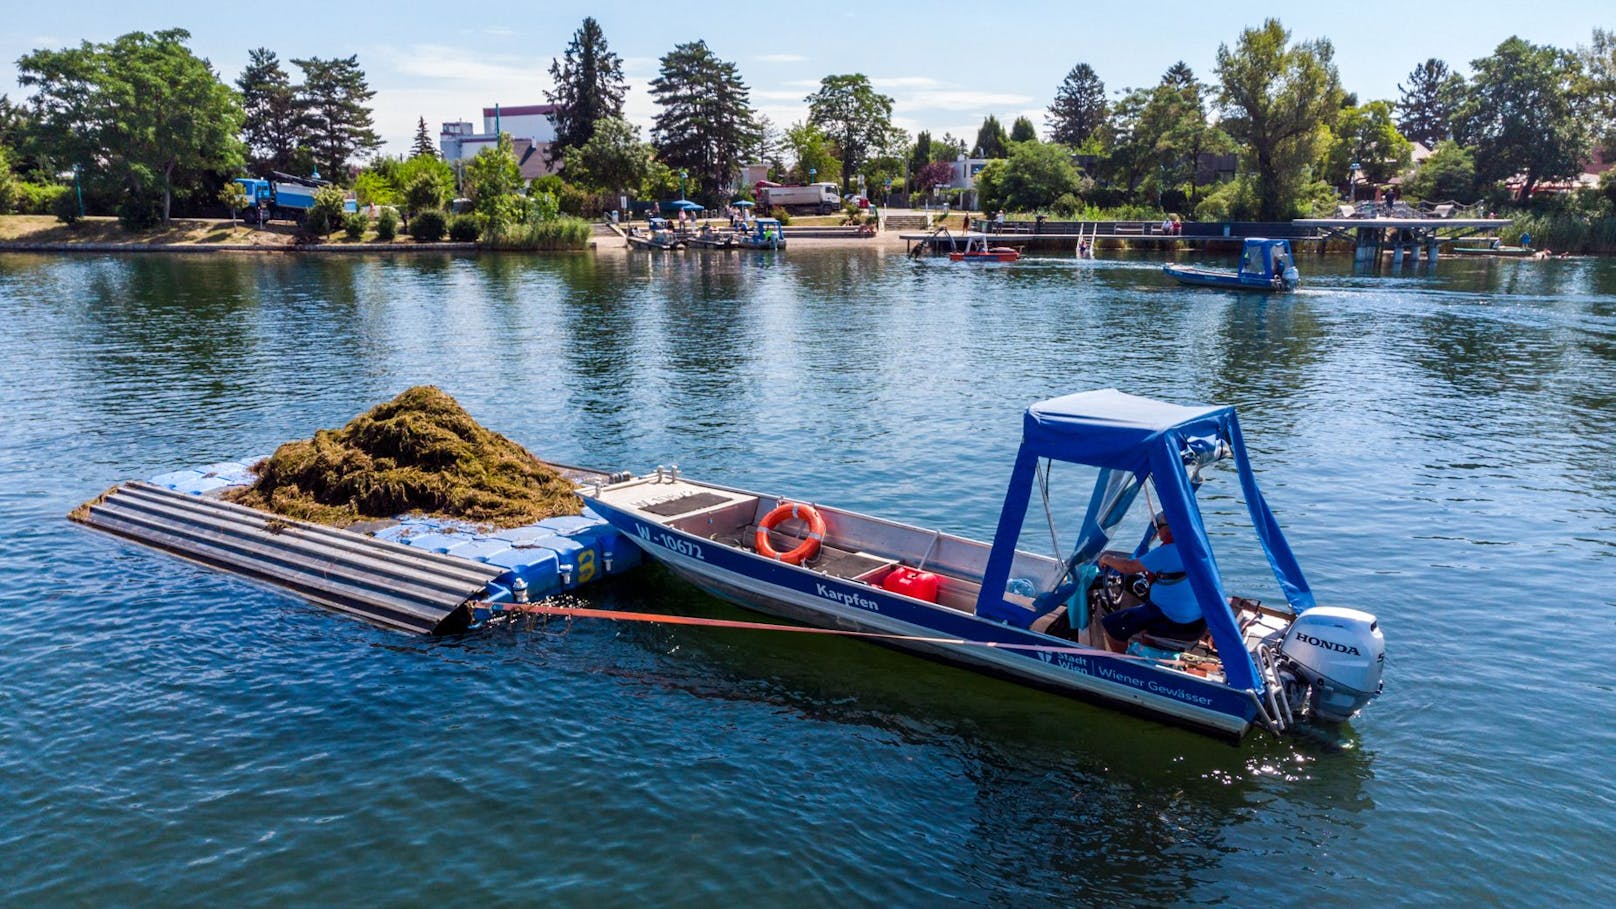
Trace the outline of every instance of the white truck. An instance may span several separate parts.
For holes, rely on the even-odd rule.
[[[758,203],[765,208],[779,206],[791,211],[800,211],[810,209],[820,214],[826,214],[841,208],[842,204],[838,186],[834,183],[820,182],[804,185],[778,185],[760,182],[755,187],[755,193]]]

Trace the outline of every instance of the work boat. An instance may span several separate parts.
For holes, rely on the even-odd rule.
[[[712,595],[779,617],[850,633],[1025,683],[1237,739],[1257,724],[1279,733],[1302,723],[1346,721],[1380,693],[1385,640],[1374,616],[1357,610],[1319,605],[1256,482],[1233,407],[1181,406],[1104,389],[1056,398],[1030,406],[994,540],[989,544],[836,508],[691,480],[672,469],[582,491],[589,506],[657,561]],[[1194,494],[1205,475],[1230,460],[1261,548],[1285,601],[1275,605],[1227,595]],[[1109,638],[1102,620],[1113,612],[1138,606],[1162,583],[1186,583],[1205,623],[1150,627],[1124,642]],[[1171,536],[1184,570],[1131,576],[1119,573]],[[1043,520],[1027,520],[1031,502],[1038,502]],[[1170,533],[1158,540],[1154,527],[1163,519]],[[1058,542],[1063,529],[1074,543],[1066,550]]]
[[[1244,242],[1238,270],[1218,269],[1181,265],[1170,263],[1163,266],[1164,273],[1186,285],[1243,290],[1270,291],[1292,291],[1299,285],[1299,276],[1288,241],[1281,239],[1247,238]]]

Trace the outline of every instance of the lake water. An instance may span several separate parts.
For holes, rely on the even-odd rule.
[[[1304,289],[1276,297],[1183,290],[1164,282],[1156,260],[1037,259],[989,269],[909,262],[897,251],[800,248],[781,255],[426,258],[0,257],[0,841],[5,905],[1027,906],[1032,905],[1588,905],[1612,893],[1616,827],[1612,674],[1604,659],[1616,621],[1616,261],[1447,261],[1390,275],[1353,274],[1349,259],[1303,256]],[[443,386],[483,422],[555,460],[641,471],[674,462],[686,473],[990,538],[1028,402],[1107,385],[1171,400],[1238,404],[1259,477],[1322,601],[1376,612],[1389,642],[1385,695],[1338,733],[1282,740],[1256,732],[1240,747],[854,642],[695,628],[552,622],[433,641],[384,632],[285,595],[70,525],[64,513],[117,481],[258,453],[331,426],[419,382]],[[746,618],[654,569],[585,591],[590,605]],[[1241,591],[1279,600],[1259,557],[1225,556]],[[1235,484],[1225,473],[1202,492],[1209,513],[1233,512]]]

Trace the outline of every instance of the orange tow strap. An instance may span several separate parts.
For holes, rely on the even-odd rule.
[[[1114,653],[1086,647],[1010,643],[972,640],[949,637],[934,637],[858,631],[686,616],[550,605],[545,603],[501,603],[488,605],[496,610],[575,618],[592,618],[634,622],[831,635],[869,639],[982,647],[1022,651],[1097,655],[1126,660],[1154,663],[1160,660],[1128,654]]]

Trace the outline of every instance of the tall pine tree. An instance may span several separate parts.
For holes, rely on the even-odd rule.
[[[1107,115],[1104,84],[1087,63],[1079,63],[1069,73],[1058,90],[1046,120],[1053,141],[1079,147],[1098,131],[1104,123]]]
[[[1401,96],[1397,105],[1399,116],[1397,124],[1399,132],[1406,138],[1423,143],[1433,149],[1438,142],[1451,137],[1451,121],[1453,112],[1456,77],[1445,62],[1436,58],[1431,58],[1414,68],[1409,75],[1407,88],[1401,82],[1398,86]]]
[[[412,148],[411,157],[438,157],[438,151],[433,143],[423,115],[418,121],[418,126]]]
[[[701,194],[712,200],[725,193],[740,166],[743,153],[761,141],[761,132],[749,102],[749,90],[741,79],[736,65],[716,58],[703,40],[679,45],[661,59],[659,77],[650,83],[650,93],[663,110],[654,117],[652,140],[662,161],[675,170],[686,170]]]
[[[295,88],[274,52],[264,47],[249,51],[249,61],[236,82],[241,93],[246,119],[241,133],[255,168],[259,172],[291,170],[298,146],[305,144],[303,116]]]
[[[621,117],[626,90],[621,59],[609,49],[598,21],[591,17],[584,19],[561,60],[553,60],[549,71],[556,88],[545,93],[547,100],[558,108],[552,116],[556,131],[556,139],[549,150],[551,163],[560,162],[568,148],[581,148],[593,135],[596,123],[604,119]]]
[[[373,128],[372,112],[367,102],[376,94],[369,87],[356,55],[345,58],[314,58],[292,60],[304,72],[304,84],[299,88],[298,99],[304,110],[304,119],[316,165],[325,179],[340,183],[347,183],[350,158],[366,158],[383,144]]]
[[[996,116],[991,114],[986,116],[979,130],[973,150],[973,158],[1006,158],[1008,137],[1001,123]]]

